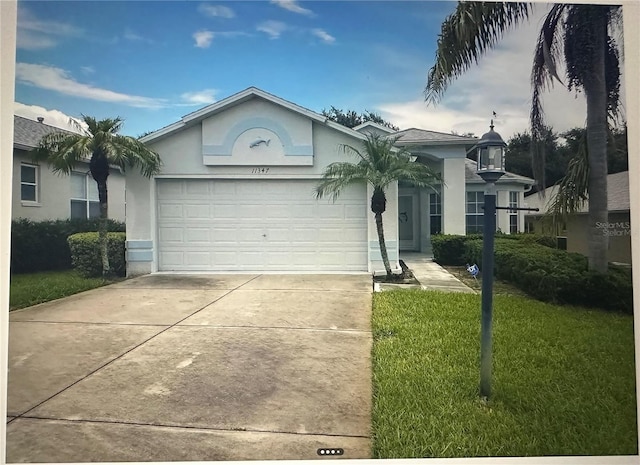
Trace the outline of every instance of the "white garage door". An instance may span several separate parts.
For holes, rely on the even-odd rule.
[[[345,190],[334,204],[331,200],[316,200],[313,191],[317,181],[313,180],[157,180],[157,213],[160,271],[366,271],[368,246],[367,223],[368,205],[365,185],[353,186]]]

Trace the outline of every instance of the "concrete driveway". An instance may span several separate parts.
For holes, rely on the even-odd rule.
[[[141,277],[12,313],[10,319],[7,446],[7,462],[187,461],[320,458],[318,448],[344,448],[343,458],[370,458],[371,368],[371,281],[368,275],[168,275],[160,274]]]

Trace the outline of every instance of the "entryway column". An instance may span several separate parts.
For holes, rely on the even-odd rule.
[[[455,234],[464,235],[466,230],[465,226],[466,204],[465,165],[465,158],[450,158],[443,160],[443,174],[444,182],[442,196],[442,205],[443,213],[442,218],[443,234]]]

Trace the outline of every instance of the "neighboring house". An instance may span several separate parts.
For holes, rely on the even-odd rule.
[[[608,224],[600,224],[596,227],[609,237],[609,261],[622,263],[631,264],[631,235],[629,181],[629,171],[607,175]],[[559,233],[561,238],[566,239],[566,251],[588,255],[588,200],[581,207],[577,213],[570,215],[565,225],[565,229]],[[547,212],[549,204],[557,193],[557,186],[553,186],[544,190],[544,194],[538,193],[526,197],[527,206],[531,208],[539,208],[541,212],[534,214],[526,214],[527,230],[538,230],[542,229],[541,219],[543,214]]]
[[[45,124],[43,119],[36,121],[14,115],[14,141],[12,205],[12,219],[24,218],[36,221],[77,218],[99,217],[99,205],[96,181],[90,176],[88,163],[78,163],[74,172],[69,175],[54,173],[46,162],[35,163],[29,152],[35,148],[44,135],[54,132],[71,132],[66,130]],[[117,169],[112,169],[108,181],[109,217],[123,222],[125,218],[125,182],[123,174]]]
[[[344,191],[335,201],[315,198],[314,189],[327,165],[346,158],[337,147],[344,143],[360,148],[368,130],[399,137],[398,144],[409,147],[419,163],[429,163],[442,173],[445,183],[434,191],[396,184],[387,190],[387,211],[383,216],[386,241],[390,260],[397,267],[401,250],[430,250],[430,235],[440,233],[462,234],[478,231],[484,183],[473,173],[475,162],[465,159],[467,151],[476,143],[476,139],[413,129],[391,134],[390,129],[372,122],[350,129],[331,121],[319,114],[252,87],[185,116],[179,121],[145,136],[141,140],[160,154],[163,164],[161,172],[149,180],[133,171],[127,173],[127,247],[128,275],[161,271],[255,271],[370,272],[383,269],[374,219],[369,207],[372,191],[370,186],[354,185]],[[529,179],[507,174],[498,184],[499,198],[506,204],[521,205],[524,191],[534,182]],[[524,226],[520,216],[514,221],[507,212],[500,212],[498,223],[503,230],[521,231]]]

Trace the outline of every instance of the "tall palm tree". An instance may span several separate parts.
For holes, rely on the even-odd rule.
[[[612,5],[572,4],[553,4],[546,16],[539,34],[534,53],[531,77],[532,89],[531,128],[533,141],[542,141],[545,126],[541,100],[542,92],[552,86],[554,80],[563,84],[558,75],[558,63],[562,61],[566,70],[566,85],[569,90],[584,91],[587,105],[586,129],[587,133],[588,173],[587,192],[589,200],[589,268],[606,273],[608,264],[607,256],[608,240],[596,226],[597,222],[607,222],[607,139],[608,117],[615,118],[618,114],[620,73],[618,45],[614,37],[616,30],[621,30],[621,7]],[[437,103],[452,80],[466,71],[488,49],[494,46],[508,29],[528,19],[534,7],[526,2],[460,2],[454,12],[444,20],[437,47],[435,64],[429,72],[425,91],[426,101]],[[534,174],[540,186],[544,185],[544,145],[536,142],[533,157]]]
[[[86,129],[72,118],[71,122],[81,133],[55,132],[45,135],[33,152],[34,159],[45,161],[52,167],[54,172],[70,174],[79,162],[89,162],[90,173],[97,184],[100,208],[99,237],[103,276],[109,275],[110,269],[107,248],[108,196],[107,181],[112,165],[124,171],[128,168],[139,168],[142,175],[149,177],[159,172],[161,164],[159,155],[134,138],[118,134],[123,124],[122,118],[106,119],[98,121],[92,117],[83,115],[82,120],[86,125]]]
[[[373,188],[373,193],[371,199],[371,210],[375,216],[379,245],[386,273],[388,279],[392,279],[392,272],[388,257],[384,235],[382,215],[386,210],[386,200],[385,190],[389,185],[398,181],[407,181],[418,187],[434,187],[442,181],[440,175],[422,163],[412,161],[411,154],[404,148],[396,149],[394,145],[397,139],[387,138],[374,134],[369,134],[363,144],[363,148],[359,150],[345,143],[339,146],[340,151],[346,154],[354,155],[359,159],[357,163],[347,162],[336,162],[327,166],[320,182],[316,187],[316,197],[332,196],[334,202],[344,187],[356,183],[369,183]]]

